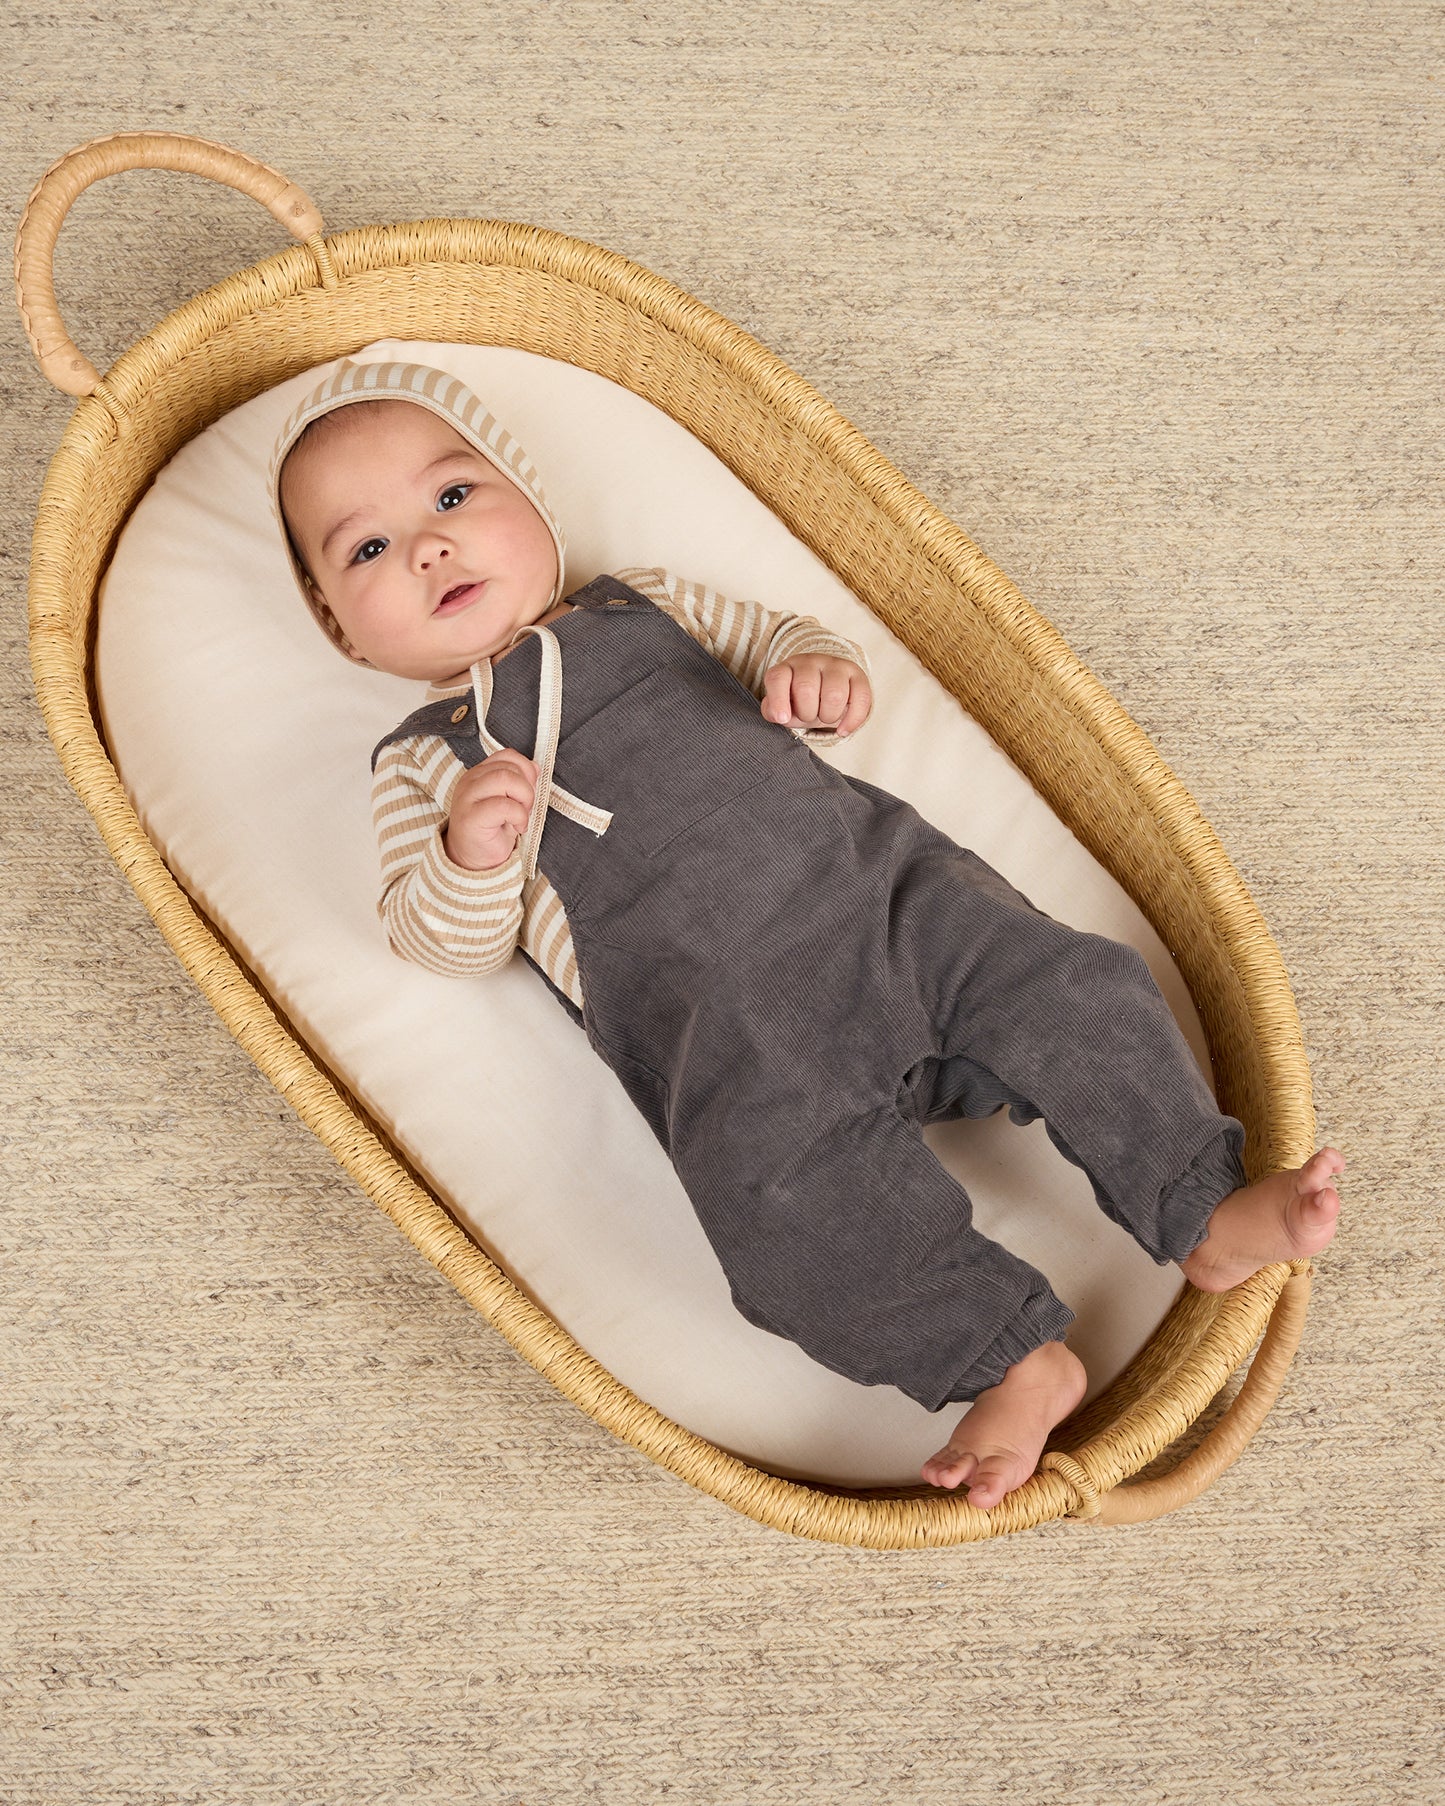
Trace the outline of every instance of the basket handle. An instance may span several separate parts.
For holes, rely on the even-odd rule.
[[[1072,1457],[1055,1453],[1045,1455],[1040,1467],[1058,1471],[1073,1488],[1079,1501],[1069,1515],[1095,1524],[1114,1525],[1148,1522],[1193,1501],[1238,1458],[1262,1424],[1276,1400],[1300,1342],[1312,1284],[1312,1263],[1295,1264],[1278,1298],[1264,1336],[1236,1399],[1194,1452],[1167,1474],[1147,1481],[1124,1482],[1101,1494],[1088,1474]]]
[[[53,252],[64,218],[77,197],[95,180],[136,168],[159,168],[204,176],[237,189],[262,203],[298,240],[307,241],[323,232],[322,216],[308,195],[276,170],[223,145],[183,134],[145,132],[113,134],[81,145],[58,160],[40,178],[26,203],[15,238],[16,297],[30,344],[43,374],[66,393],[82,397],[93,394],[102,382],[93,364],[79,352],[66,332],[56,301],[53,278]]]

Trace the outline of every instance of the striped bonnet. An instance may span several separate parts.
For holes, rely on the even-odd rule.
[[[327,606],[313,590],[298,559],[280,505],[280,477],[284,461],[305,428],[321,416],[359,401],[394,399],[423,406],[442,418],[527,496],[551,532],[557,555],[558,576],[548,607],[562,596],[565,549],[562,531],[547,502],[537,472],[519,444],[460,380],[445,372],[422,365],[401,362],[357,363],[344,358],[335,370],[293,409],[275,443],[270,464],[269,487],[273,509],[296,581],[311,614],[340,651],[355,659],[350,646]]]

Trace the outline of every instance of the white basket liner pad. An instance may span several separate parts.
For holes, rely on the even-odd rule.
[[[406,964],[387,949],[375,909],[379,873],[368,803],[371,746],[422,699],[422,685],[348,665],[307,615],[277,540],[265,484],[270,445],[290,410],[333,366],[326,364],[252,400],[198,435],[162,470],[125,527],[101,594],[96,671],[108,744],[141,821],[179,880],[235,945],[306,1040],[343,1079],[512,1279],[619,1380],[678,1424],[776,1473],[852,1485],[912,1483],[962,1408],[930,1413],[893,1388],[855,1385],[737,1315],[721,1269],[663,1152],[616,1080],[524,959],[485,979],[448,979]],[[984,858],[1051,916],[1138,948],[1208,1074],[1203,1030],[1174,963],[1140,911],[949,693],[705,446],[653,405],[587,370],[506,348],[381,341],[354,355],[435,364],[462,378],[528,450],[568,539],[567,590],[625,565],[658,565],[777,610],[808,613],[866,647],[876,695],[870,722],[827,761],[906,798],[930,821]],[[1079,1317],[1070,1337],[1097,1393],[1137,1353],[1180,1291],[1179,1270],[1156,1264],[1097,1209],[1087,1179],[1053,1150],[1040,1121],[1021,1129],[1002,1114],[925,1129],[926,1141],[973,1197],[977,1225],[1039,1268]]]

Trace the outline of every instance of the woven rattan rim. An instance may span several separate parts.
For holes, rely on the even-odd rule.
[[[740,329],[661,278],[600,247],[538,229],[496,222],[434,220],[351,232],[288,249],[196,296],[129,349],[74,412],[46,478],[35,527],[30,594],[32,659],[41,708],[66,770],[132,885],[228,1029],[363,1188],[531,1364],[605,1427],[696,1487],[762,1523],[812,1538],[880,1548],[955,1545],[1085,1513],[1106,1524],[1152,1516],[1194,1496],[1236,1457],[1271,1404],[1298,1341],[1309,1265],[1273,1265],[1222,1297],[1187,1290],[1139,1358],[1098,1401],[1056,1431],[1050,1447],[1063,1455],[987,1515],[930,1488],[847,1490],[777,1478],[681,1428],[626,1389],[514,1285],[392,1153],[375,1125],[335,1084],[174,879],[140,825],[101,741],[90,668],[98,583],[129,510],[166,458],[207,423],[280,381],[380,337],[508,344],[566,359],[624,384],[665,409],[718,453],[956,694],[1144,909],[1181,965],[1208,1034],[1222,1105],[1246,1122],[1252,1173],[1303,1161],[1314,1147],[1309,1075],[1287,973],[1256,908],[1197,807],[1139,728],[998,569],[803,379]],[[1174,1480],[1128,1483],[1196,1423],[1268,1327],[1270,1335],[1239,1398]]]

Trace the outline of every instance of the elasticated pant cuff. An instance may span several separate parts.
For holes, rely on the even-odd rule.
[[[1159,1207],[1160,1250],[1153,1255],[1158,1264],[1182,1261],[1204,1241],[1211,1213],[1226,1196],[1248,1183],[1242,1160],[1244,1130],[1234,1122],[1205,1146],[1180,1176],[1165,1189]]]
[[[948,1403],[971,1402],[982,1392],[1000,1383],[1009,1369],[1038,1347],[1055,1340],[1062,1341],[1076,1315],[1049,1292],[1028,1298],[1018,1316],[1008,1325],[953,1386],[946,1397],[933,1409],[941,1409]]]

